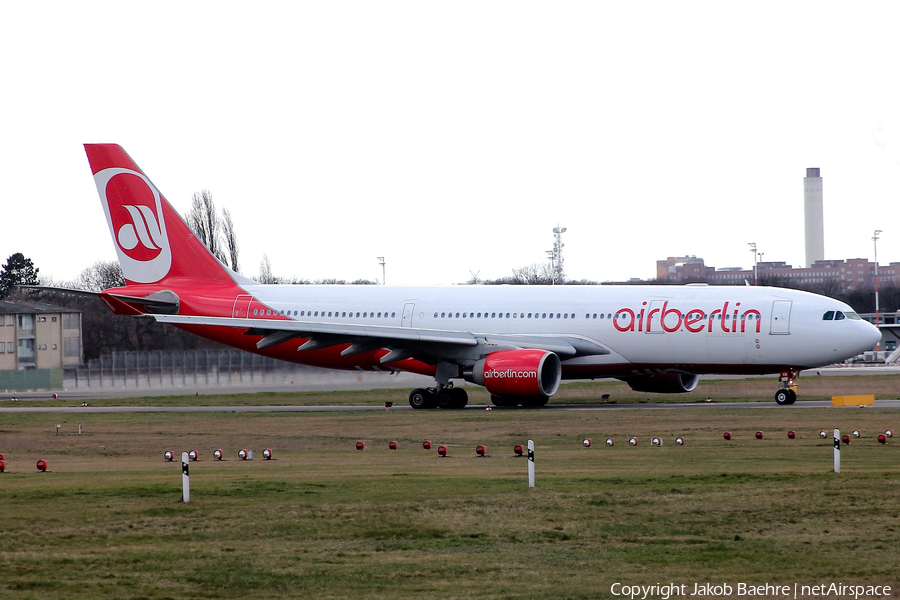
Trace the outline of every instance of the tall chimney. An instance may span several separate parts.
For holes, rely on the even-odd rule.
[[[807,168],[804,180],[804,206],[805,228],[805,262],[807,268],[811,267],[816,260],[824,260],[824,226],[822,180],[819,168]]]

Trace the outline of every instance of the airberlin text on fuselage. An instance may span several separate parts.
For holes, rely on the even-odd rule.
[[[741,303],[736,301],[730,309],[730,301],[725,301],[721,309],[712,310],[708,315],[701,309],[693,309],[683,312],[676,308],[668,308],[668,301],[647,311],[647,302],[643,302],[641,308],[636,311],[629,308],[620,308],[616,313],[614,325],[617,330],[623,332],[666,332],[670,333],[678,331],[683,327],[687,331],[693,333],[720,331],[727,333],[746,332],[748,320],[751,331],[760,332],[761,313],[755,309],[740,309]]]

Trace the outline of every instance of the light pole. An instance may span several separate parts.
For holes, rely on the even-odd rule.
[[[386,273],[385,261],[385,257],[381,256],[382,257],[377,257],[378,260],[383,269],[383,274],[382,285],[385,285]]]
[[[756,264],[763,262],[763,258],[764,254],[763,252],[758,252],[757,255],[758,259],[758,263]],[[758,267],[757,268],[758,270]],[[757,276],[758,278],[758,275]]]
[[[877,248],[877,241],[882,230],[875,230],[873,238],[875,262],[875,324],[876,328],[880,328],[879,307],[878,284],[878,271]],[[876,342],[876,352],[880,351],[880,338],[877,344]]]
[[[758,286],[757,258],[757,246],[755,242],[748,243],[749,247],[750,245],[750,250],[753,254],[754,264],[754,277],[755,281],[754,285]]]

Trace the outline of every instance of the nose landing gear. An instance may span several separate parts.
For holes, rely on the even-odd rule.
[[[793,405],[797,398],[796,391],[796,381],[799,377],[799,370],[795,369],[780,372],[780,388],[775,395],[775,400],[778,405]]]

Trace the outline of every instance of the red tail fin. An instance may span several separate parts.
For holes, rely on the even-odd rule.
[[[115,144],[86,144],[85,148],[125,279],[130,284],[147,284],[160,283],[173,278],[202,279],[233,283],[230,273],[193,234],[178,214],[122,148]]]

